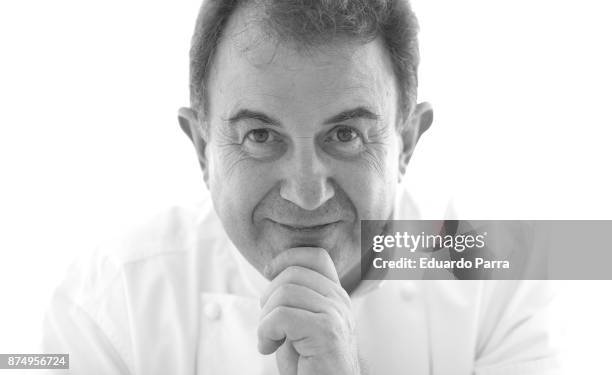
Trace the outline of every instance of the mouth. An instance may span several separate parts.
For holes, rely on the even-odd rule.
[[[313,233],[317,233],[329,230],[331,229],[339,223],[339,221],[335,221],[326,223],[310,225],[281,223],[271,220],[271,221],[279,226],[284,229],[296,233],[301,233],[306,234]]]
[[[268,236],[268,240],[275,244],[279,249],[286,249],[296,247],[314,247],[326,249],[330,251],[336,247],[339,241],[344,238],[344,221],[340,220],[335,221],[325,220],[312,221],[308,222],[290,221],[289,220],[277,221],[266,219],[270,225],[267,232]]]

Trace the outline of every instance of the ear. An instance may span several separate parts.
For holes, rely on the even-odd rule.
[[[401,179],[405,173],[409,161],[418,141],[423,133],[429,129],[433,121],[433,110],[430,104],[425,102],[416,105],[415,109],[401,125],[399,130],[401,141],[401,146],[399,160],[399,179]]]
[[[198,117],[197,112],[190,108],[183,107],[178,110],[178,119],[180,127],[190,140],[195,148],[196,153],[203,176],[205,182],[208,188],[208,163],[206,155],[206,149],[207,139],[205,139]]]

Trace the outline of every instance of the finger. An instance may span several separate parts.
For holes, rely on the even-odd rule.
[[[322,248],[306,247],[292,248],[282,252],[275,257],[266,267],[264,271],[265,276],[272,281],[281,271],[290,266],[300,266],[311,269],[322,274],[324,276],[337,283],[339,283],[338,275],[332,260],[328,252]]]
[[[315,321],[316,314],[305,310],[283,306],[278,306],[265,316],[260,322],[257,333],[258,337],[258,349],[261,354],[270,354],[274,352],[283,344],[284,340],[294,341],[306,338],[311,330],[311,322]]]
[[[283,284],[276,289],[271,295],[267,302],[263,307],[261,311],[261,317],[263,318],[275,308],[279,306],[283,306],[306,310],[315,313],[322,313],[331,314],[336,313],[343,317],[346,315],[346,308],[343,309],[341,305],[337,301],[327,298],[311,289],[301,285],[295,284]]]
[[[260,306],[264,306],[267,302],[271,294],[280,286],[284,284],[295,284],[304,286],[328,298],[336,300],[348,306],[351,304],[350,298],[344,289],[338,284],[318,272],[299,266],[289,266],[279,273],[268,286],[260,299]]]
[[[299,353],[295,349],[292,342],[286,340],[283,345],[279,348],[276,354],[276,360],[278,369],[280,374],[287,375],[298,375],[298,365]]]

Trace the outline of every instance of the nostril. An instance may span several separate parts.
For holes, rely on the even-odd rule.
[[[334,188],[326,181],[289,181],[281,186],[280,194],[282,198],[295,204],[301,208],[307,210],[314,210],[318,208],[334,196]]]

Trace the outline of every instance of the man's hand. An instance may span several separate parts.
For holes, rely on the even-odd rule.
[[[319,248],[293,248],[279,254],[266,268],[264,274],[273,281],[261,298],[262,309],[258,331],[258,341],[259,351],[263,354],[276,353],[277,364],[281,375],[327,375],[360,374],[359,363],[350,298],[341,285],[333,263],[326,250]]]

